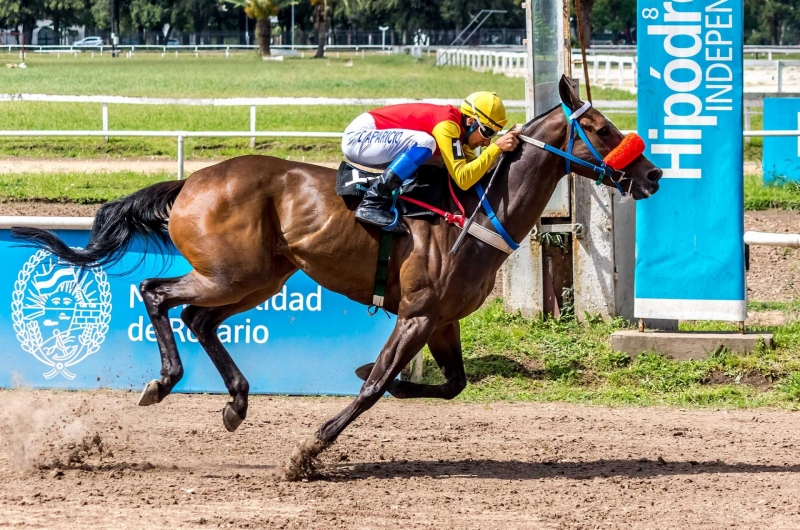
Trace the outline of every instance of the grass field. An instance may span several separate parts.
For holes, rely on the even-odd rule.
[[[750,175],[745,177],[744,185],[745,207],[746,210],[763,210],[772,208],[776,208],[796,210],[800,209],[800,188],[796,183],[776,181],[765,185],[761,177]]]
[[[227,59],[223,56],[208,55],[195,58],[191,55],[161,57],[157,54],[139,54],[130,59],[113,59],[108,56],[92,58],[87,54],[60,57],[30,54],[27,61],[28,69],[10,69],[0,76],[0,93],[36,93],[82,95],[154,96],[169,97],[263,97],[267,96],[379,98],[384,97],[415,98],[460,98],[476,90],[493,90],[506,99],[524,99],[523,79],[453,67],[431,68],[434,58],[415,59],[405,55],[368,55],[364,58],[353,55],[336,59],[334,55],[323,60],[288,58],[282,62],[263,62],[254,54],[239,54]],[[636,99],[633,95],[624,90],[593,88],[594,99]]]
[[[31,56],[26,70],[10,69],[0,79],[0,93],[41,93],[83,95],[113,95],[167,97],[319,96],[365,98],[397,97],[458,99],[475,90],[493,90],[505,99],[524,99],[522,79],[452,67],[431,69],[432,60],[417,61],[407,56],[373,56],[318,60],[289,58],[284,62],[263,62],[253,55],[239,55],[229,59],[218,56],[168,56],[162,59],[159,54],[140,54],[131,59],[92,58],[85,54],[78,57]],[[110,105],[109,110],[109,128],[119,130],[249,130],[249,107],[213,107]],[[175,139],[112,139],[107,143],[95,138],[0,138],[0,155],[36,157],[176,156]],[[27,102],[0,102],[1,128],[15,130],[60,129],[64,130],[101,129],[101,105]],[[254,152],[319,161],[339,158],[338,141],[272,139],[259,141],[255,150],[251,150],[246,139],[187,140],[186,157],[211,157],[232,156]],[[368,108],[355,106],[261,107],[257,114],[257,130],[340,131],[356,116]],[[595,99],[631,99],[632,95],[624,91],[595,88]],[[635,114],[609,115],[621,130],[635,128]],[[510,123],[525,122],[524,112],[512,112],[509,116]]]
[[[10,69],[0,79],[0,93],[96,94],[101,95],[181,97],[252,97],[275,96],[293,97],[310,96],[369,98],[381,97],[432,98],[458,98],[477,90],[493,90],[506,99],[524,99],[524,87],[522,79],[449,67],[431,69],[432,60],[417,61],[409,56],[396,55],[316,59],[287,58],[284,62],[263,62],[254,54],[241,54],[228,59],[218,56],[167,56],[163,59],[157,54],[139,54],[130,59],[112,59],[108,55],[91,59],[87,53],[77,57],[29,56],[27,69]]]
[[[562,401],[610,404],[716,406],[748,407],[770,405],[796,408],[800,393],[800,322],[772,328],[777,346],[774,350],[762,348],[751,354],[743,355],[721,352],[704,361],[674,361],[654,353],[642,354],[632,361],[627,355],[612,351],[609,345],[609,333],[629,326],[623,321],[603,322],[599,320],[581,324],[572,319],[527,319],[504,312],[499,300],[462,321],[462,335],[467,376],[470,383],[459,399],[474,401],[510,400],[515,401]],[[444,381],[431,357],[426,357],[425,380],[435,384]],[[735,326],[713,323],[703,327],[733,331]],[[699,329],[699,324],[685,323],[681,329]],[[775,305],[752,303],[751,310]],[[749,331],[767,331],[762,326]]]

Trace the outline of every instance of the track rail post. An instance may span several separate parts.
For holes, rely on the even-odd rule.
[[[251,104],[250,109],[250,130],[253,134],[256,130],[256,106]],[[250,147],[252,150],[255,146],[255,138],[253,135],[250,139]]]
[[[177,180],[184,180],[184,143],[185,139],[183,134],[179,134],[177,137]]]
[[[103,132],[107,133],[109,129],[108,124],[108,103],[103,101],[102,106],[102,128]],[[104,136],[104,143],[108,143],[109,139],[109,136]]]

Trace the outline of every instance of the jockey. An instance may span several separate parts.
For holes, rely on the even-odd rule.
[[[391,226],[396,218],[393,212],[394,192],[415,173],[418,167],[435,155],[440,155],[450,175],[462,190],[468,189],[481,179],[503,151],[510,151],[517,147],[519,130],[511,130],[492,145],[491,140],[507,122],[505,108],[501,100],[494,92],[474,92],[464,100],[460,107],[419,103],[392,105],[373,110],[360,115],[346,128],[342,142],[343,153],[350,162],[370,166],[381,166],[389,164],[383,173],[370,187],[355,214],[360,221],[384,227]],[[474,150],[480,146],[485,148],[477,157]]]

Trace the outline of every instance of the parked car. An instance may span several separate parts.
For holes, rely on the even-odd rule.
[[[166,46],[179,46],[180,44],[179,40],[176,38],[171,38],[167,40]]]
[[[96,36],[89,36],[74,42],[73,45],[76,46],[88,47],[103,46],[103,41],[102,37]]]

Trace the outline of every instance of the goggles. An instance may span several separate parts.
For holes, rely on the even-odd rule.
[[[477,129],[482,137],[485,139],[490,139],[497,135],[499,132],[488,126],[483,125],[479,120]]]

